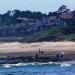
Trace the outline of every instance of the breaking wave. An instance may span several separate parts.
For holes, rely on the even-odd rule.
[[[11,64],[2,64],[2,67],[9,68],[13,67],[26,66],[34,66],[39,65],[37,66],[44,65],[59,65],[61,67],[70,67],[71,65],[75,65],[75,62],[70,61],[72,62],[51,62],[51,61],[47,63],[41,63],[37,62],[31,63],[23,63]]]

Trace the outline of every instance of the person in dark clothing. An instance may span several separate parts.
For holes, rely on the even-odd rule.
[[[60,58],[60,54],[58,53],[56,56],[57,60],[58,59]]]
[[[64,58],[64,52],[61,52],[56,55],[57,60],[63,60]]]
[[[45,51],[41,51],[39,48],[39,54],[43,54],[44,52]]]
[[[36,63],[38,60],[38,54],[36,54]]]
[[[65,59],[64,58],[64,52],[61,52],[60,55],[61,60]]]
[[[40,48],[39,50],[39,54],[41,52]]]

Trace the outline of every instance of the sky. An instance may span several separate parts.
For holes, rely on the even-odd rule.
[[[25,10],[36,11],[40,11],[44,13],[49,13],[47,12],[53,11],[51,12],[58,10],[58,9],[61,5],[65,5],[69,7],[67,8],[71,8],[69,9],[74,10],[75,8],[75,0],[0,0],[0,12],[3,13],[7,12],[9,10],[14,10],[15,9],[22,10],[27,11]]]

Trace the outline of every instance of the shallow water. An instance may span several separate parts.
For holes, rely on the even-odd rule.
[[[28,64],[22,63],[14,64],[10,65],[12,64],[6,64],[0,65],[0,75],[75,75],[75,64],[71,63],[54,63],[51,62],[47,63],[26,63]]]

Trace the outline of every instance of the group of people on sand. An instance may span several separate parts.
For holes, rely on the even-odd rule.
[[[41,49],[39,49],[39,54],[44,54],[44,51],[41,51]],[[38,54],[36,54],[36,62],[38,58]]]
[[[56,57],[58,60],[63,60],[64,58],[64,52],[61,52],[57,54]]]
[[[56,59],[59,60],[63,60],[64,58],[64,52],[60,52],[56,54]],[[42,49],[39,49],[39,54],[37,54],[36,52],[36,62],[38,58],[38,56],[40,54],[44,54],[44,51],[40,50]]]

